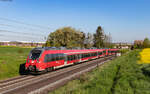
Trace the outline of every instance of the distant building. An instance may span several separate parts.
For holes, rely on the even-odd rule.
[[[1,41],[0,44],[0,46],[12,46],[25,47],[41,47],[46,43],[44,42],[35,42],[37,43],[33,42],[26,42],[12,41]]]
[[[142,48],[143,46],[143,42],[145,41],[141,40],[135,40],[134,43],[134,48]]]
[[[121,43],[112,43],[114,44],[114,48],[125,49],[130,49],[133,44],[131,43],[123,43],[119,42]]]
[[[135,40],[134,43],[134,45],[142,45],[143,44],[143,40]]]

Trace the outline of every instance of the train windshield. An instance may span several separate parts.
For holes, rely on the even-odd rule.
[[[41,54],[42,51],[40,50],[32,50],[30,54],[30,59],[35,60],[39,58]]]

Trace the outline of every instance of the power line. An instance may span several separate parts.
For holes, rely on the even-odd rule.
[[[29,29],[27,30],[37,31],[44,32],[42,30],[30,28],[21,26],[20,28],[20,26],[16,26],[8,24],[0,24],[0,26],[4,26],[9,27],[18,28]]]
[[[13,33],[26,35],[30,36],[28,35],[33,36],[37,36],[35,37],[40,36],[41,36],[41,35],[41,34],[29,33],[18,32],[14,31],[4,30],[0,30],[0,32],[4,32]],[[44,35],[42,35],[42,36],[46,36]]]
[[[42,26],[40,25],[30,24],[23,22],[19,21],[6,18],[0,17],[0,21],[1,20],[12,22],[24,25],[32,26],[38,28],[47,29],[51,29],[48,27]]]
[[[38,37],[37,39],[37,37],[35,38],[36,37],[26,36],[25,37],[14,35],[12,36],[8,35],[0,35],[0,39],[1,38],[3,37],[9,39],[7,37],[9,36],[9,38],[12,37],[16,37],[14,38],[18,37],[17,38],[30,39],[31,41],[34,40],[40,39],[40,40],[42,39]],[[11,40],[12,40],[12,39],[11,38]]]

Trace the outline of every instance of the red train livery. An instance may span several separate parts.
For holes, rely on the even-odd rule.
[[[31,72],[41,72],[50,71],[54,69],[66,66],[73,64],[82,62],[98,58],[103,57],[110,55],[115,55],[117,53],[118,49],[88,49],[76,50],[78,49],[72,50],[66,50],[52,49],[48,47],[43,47],[45,48],[40,47],[42,48],[35,48],[30,51],[32,52],[30,52],[25,65],[25,69]]]

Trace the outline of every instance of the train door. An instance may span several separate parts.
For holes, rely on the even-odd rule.
[[[67,63],[68,59],[66,54],[64,54],[64,66],[68,64]]]
[[[82,62],[81,57],[82,54],[79,54],[79,62]]]

